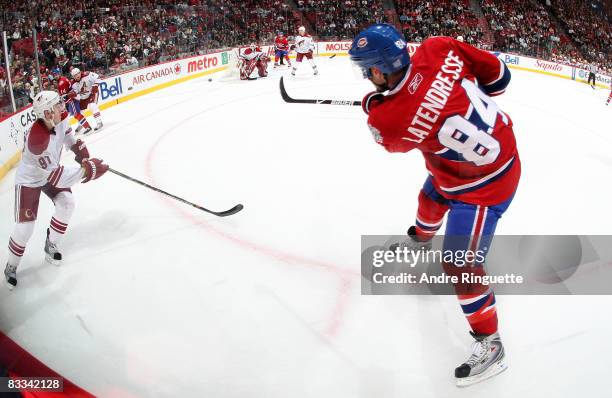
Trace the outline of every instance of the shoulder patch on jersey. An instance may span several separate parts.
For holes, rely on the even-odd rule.
[[[50,134],[49,130],[46,126],[42,120],[38,120],[33,124],[28,136],[28,142],[27,142],[29,151],[35,155],[39,155],[47,149],[50,139]]]

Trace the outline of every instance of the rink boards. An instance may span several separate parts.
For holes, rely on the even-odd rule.
[[[104,79],[100,85],[99,98],[100,109],[103,110],[134,98],[183,82],[207,75],[224,73],[234,63],[236,48],[227,50],[209,54],[194,56],[166,62],[129,71]],[[24,140],[24,133],[29,129],[35,118],[32,108],[28,107],[0,121],[0,180],[4,177],[12,167],[18,163]],[[493,52],[498,58],[502,60],[511,68],[573,80],[583,83],[587,82],[588,74],[587,70],[549,61],[507,53]],[[316,56],[347,55],[351,42],[344,41],[340,42],[317,42]],[[610,88],[612,78],[607,75],[597,74],[597,86],[605,89]],[[262,50],[272,58],[274,57],[274,46],[262,46]],[[418,48],[418,44],[409,43],[409,50],[411,54]]]

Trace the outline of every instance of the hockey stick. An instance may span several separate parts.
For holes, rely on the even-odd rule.
[[[220,217],[224,217],[232,215],[242,210],[244,205],[239,204],[228,210],[219,212],[212,211],[169,193],[143,182],[136,179],[111,168],[107,170],[119,176],[158,192],[189,205],[198,209]]]
[[[288,103],[318,104],[329,105],[337,105],[360,106],[362,101],[344,100],[318,99],[295,99],[289,96],[285,89],[283,77],[281,75],[280,82],[280,89],[281,95],[284,101]]]

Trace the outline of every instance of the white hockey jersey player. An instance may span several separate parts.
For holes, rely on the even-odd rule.
[[[269,59],[259,46],[253,43],[250,46],[239,53],[241,58],[240,71],[240,80],[254,80],[255,78],[251,77],[252,72],[257,68],[259,77],[267,77],[267,67]]]
[[[70,187],[79,182],[85,183],[100,177],[109,169],[100,159],[91,159],[83,141],[75,139],[69,124],[65,106],[58,93],[50,91],[42,91],[34,98],[33,107],[37,119],[25,137],[24,147],[21,161],[17,169],[15,181],[15,219],[16,223],[8,244],[9,254],[7,264],[4,273],[7,284],[12,290],[17,284],[16,271],[33,231],[37,215],[41,193],[43,193],[53,201],[55,211],[48,227],[45,248],[46,257],[49,262],[59,265],[62,257],[57,246],[67,229],[74,207],[74,200]],[[60,160],[64,147],[70,148],[75,154],[79,166],[61,166]]]
[[[73,68],[70,72],[73,79],[72,90],[77,93],[77,98],[79,101],[80,110],[90,109],[96,121],[95,131],[101,129],[103,125],[101,118],[100,111],[97,104],[98,98],[98,86],[102,81],[99,75],[93,72],[82,72],[77,68]]]
[[[291,74],[295,76],[298,66],[301,65],[303,58],[306,57],[311,65],[313,70],[314,75],[318,75],[318,70],[316,65],[313,59],[313,54],[315,47],[314,43],[311,36],[306,33],[305,27],[301,26],[298,30],[298,34],[295,38],[296,62],[293,67]]]
[[[309,53],[314,51],[315,45],[311,36],[304,33],[303,35],[301,34],[295,37],[295,49],[298,54],[304,54]]]
[[[60,159],[64,146],[69,149],[78,143],[70,127],[68,114],[64,112],[61,120],[53,129],[53,133],[48,133],[42,119],[37,120],[25,137],[25,142],[21,161],[18,165],[14,184],[29,187],[41,187],[48,183],[58,188],[67,188],[77,183],[83,176],[83,169],[78,165],[66,167],[60,165]]]
[[[72,89],[74,91],[78,94],[78,98],[82,100],[87,99],[93,94],[95,94],[96,88],[94,91],[94,86],[99,85],[102,81],[97,73],[91,72],[81,72],[78,68],[74,68],[70,71],[73,78]]]

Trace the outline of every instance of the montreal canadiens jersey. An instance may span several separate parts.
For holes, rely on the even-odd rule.
[[[83,175],[81,166],[64,167],[59,164],[64,145],[69,148],[77,142],[70,127],[68,114],[64,112],[61,122],[56,125],[50,133],[43,120],[38,119],[26,134],[22,158],[17,168],[15,184],[30,187],[41,187],[48,183],[57,188],[68,188],[79,182]]]
[[[407,73],[398,85],[386,95],[383,101],[374,105],[369,113],[368,124],[377,142],[391,152],[407,152],[415,148],[421,151],[435,187],[445,198],[486,206],[501,203],[512,196],[516,189],[520,175],[520,162],[511,120],[495,103],[490,97],[503,93],[510,80],[510,73],[505,64],[494,55],[448,37],[433,37],[423,42],[411,59],[411,65]]]
[[[102,82],[97,73],[91,72],[82,72],[80,81],[73,81],[72,85],[72,89],[78,94],[80,99],[87,99],[91,94],[93,86],[98,84]]]
[[[277,36],[275,39],[275,49],[278,50],[283,51],[287,51],[289,47],[287,37],[283,36]]]
[[[58,83],[58,93],[66,100],[71,99],[66,95],[72,91],[72,82],[67,78],[63,76],[59,78]]]
[[[311,36],[307,34],[303,35],[299,35],[295,36],[295,49],[297,53],[307,53],[313,50],[314,48],[314,44]]]

